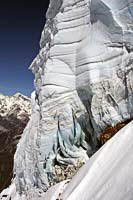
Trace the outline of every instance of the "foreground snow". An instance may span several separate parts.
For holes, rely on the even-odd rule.
[[[133,200],[133,121],[126,126],[126,127],[121,130],[109,141],[89,160],[86,165],[83,166],[76,176],[75,176],[66,189],[63,194],[63,200],[102,200]]]
[[[68,185],[62,194],[61,199],[66,200],[133,200],[133,121],[122,129],[109,141],[93,156],[89,160],[79,171],[77,174]],[[47,195],[45,195],[45,199],[50,200],[56,200],[58,194],[53,192],[53,196],[49,199]],[[49,195],[49,191],[47,194]]]
[[[59,199],[66,200],[132,200],[133,198],[133,121],[122,129],[110,140],[96,153],[89,160],[78,172],[76,176],[68,183],[68,181],[64,181],[49,189],[47,193],[45,193],[39,198],[30,198],[33,200],[55,200]],[[21,197],[16,193],[15,185],[8,189],[8,191],[3,192],[0,199],[8,200],[10,195],[12,200],[24,200],[28,199],[25,196]],[[7,192],[8,197],[2,198],[4,195],[5,197]]]

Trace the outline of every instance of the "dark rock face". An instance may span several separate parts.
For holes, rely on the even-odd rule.
[[[16,146],[26,125],[30,117],[25,115],[25,119],[23,120],[18,119],[12,115],[8,117],[1,117],[0,115],[0,190],[1,192],[4,188],[8,187],[11,181],[11,179],[13,175],[13,162],[14,154],[16,150]]]
[[[13,176],[13,164],[14,154],[16,150],[16,147],[23,131],[26,125],[29,120],[29,117],[30,109],[28,109],[27,104],[30,108],[30,99],[26,99],[23,95],[19,94],[18,96],[18,94],[11,97],[9,97],[2,95],[0,97],[0,191],[9,186],[10,183]],[[25,108],[27,107],[27,111],[23,111],[23,104],[25,104]]]

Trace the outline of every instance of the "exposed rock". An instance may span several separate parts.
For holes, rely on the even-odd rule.
[[[27,123],[31,114],[31,103],[30,98],[26,97],[19,93],[18,93],[14,95],[9,97],[10,96],[5,96],[2,94],[0,94],[0,191],[1,191],[9,185],[13,176],[13,162],[14,154],[16,150],[16,146]]]
[[[114,126],[110,126],[106,128],[105,129],[100,135],[100,136],[99,140],[101,145],[105,144],[110,138],[111,138],[121,129],[127,124],[131,121],[133,121],[131,119],[129,120],[127,120],[123,122],[119,123]]]
[[[40,41],[40,51],[30,68],[35,75],[35,84],[36,92],[32,94],[32,116],[28,124],[18,145],[14,161],[14,173],[15,177],[13,182],[17,196],[18,192],[21,196],[27,194],[39,195],[48,189],[55,179],[54,174],[56,162],[59,166],[64,165],[76,165],[77,161],[86,162],[90,156],[96,152],[99,147],[98,139],[106,127],[115,125],[129,119],[133,118],[133,28],[132,23],[133,21],[132,0],[127,1],[123,0],[55,0],[51,0],[49,8],[46,15],[47,19]],[[10,199],[16,200],[16,196]]]
[[[54,180],[52,184],[53,186],[54,184],[62,181],[66,180],[70,180],[85,163],[84,163],[80,161],[81,162],[77,162],[75,166],[73,165],[69,165],[65,166],[61,165],[62,166],[56,165],[55,166],[55,170],[54,174],[55,178],[55,183],[54,182]]]

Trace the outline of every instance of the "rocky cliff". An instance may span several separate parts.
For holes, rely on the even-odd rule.
[[[32,115],[28,124],[18,145],[14,160],[14,178],[12,186],[8,193],[15,192],[11,199],[24,198],[28,195],[30,199],[37,198],[46,191],[49,187],[58,182],[58,178],[56,174],[56,169],[66,165],[66,169],[70,165],[77,166],[79,162],[82,164],[88,160],[90,156],[96,152],[100,146],[99,141],[100,135],[106,128],[114,126],[125,121],[130,120],[133,116],[133,25],[132,27],[133,17],[132,0],[127,1],[123,0],[51,0],[46,16],[47,20],[40,41],[40,52],[34,60],[30,67],[35,76],[35,87],[36,91],[32,94]],[[19,197],[14,195],[21,195]]]
[[[9,184],[11,181],[13,174],[13,159],[17,144],[26,125],[29,120],[31,113],[31,103],[30,98],[27,97],[19,93],[14,94],[16,95],[10,96],[6,96],[2,94],[0,94],[0,191],[2,191],[5,187],[9,186]]]

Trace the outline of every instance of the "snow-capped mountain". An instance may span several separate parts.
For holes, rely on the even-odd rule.
[[[25,115],[29,117],[31,114],[31,102],[29,97],[25,96],[20,93],[17,93],[12,96],[5,96],[2,94],[0,94],[0,116],[5,117],[9,117],[10,115],[14,115],[12,116],[19,118],[17,119],[22,119]]]
[[[0,191],[5,187],[7,187],[10,183],[12,175],[13,167],[13,160],[15,149],[16,151],[16,146],[26,125],[29,120],[31,113],[31,103],[30,98],[27,97],[19,93],[14,94],[16,95],[10,96],[5,96],[2,94],[0,94]]]
[[[118,135],[101,147],[99,143],[100,137],[103,145],[109,138],[119,131],[117,130],[133,119],[133,29],[132,1],[118,0],[50,0],[50,4],[46,14],[46,22],[41,36],[39,53],[33,61],[30,68],[35,76],[34,82],[35,88],[31,98],[32,104],[32,114],[29,122],[23,133],[14,157],[14,174],[11,186],[0,195],[0,199],[5,200],[39,200],[44,194],[50,188],[50,193],[53,197],[46,197],[46,200],[53,200],[57,199],[70,200],[133,200],[133,178],[132,174],[133,158],[132,154],[133,148],[132,131],[133,133],[132,123]],[[69,172],[67,169],[78,167],[86,163],[72,180],[64,192],[59,192],[58,196],[53,196],[53,190],[51,186],[61,181],[60,176],[64,175],[63,179],[67,180]],[[15,131],[9,133],[4,132],[2,140],[5,136],[5,151],[12,152],[11,145],[8,148],[8,144],[14,144],[16,135]],[[22,120],[18,120],[19,112],[15,110],[13,105],[13,111],[8,113],[10,120],[12,120],[16,131],[20,128],[19,121],[22,125]],[[6,168],[0,164],[1,171]],[[3,127],[7,129],[7,125]]]

